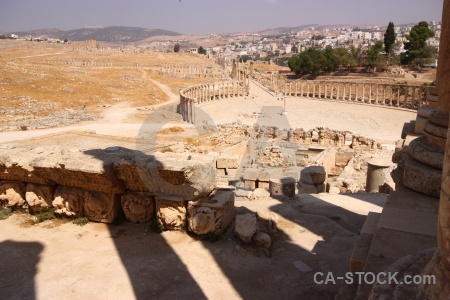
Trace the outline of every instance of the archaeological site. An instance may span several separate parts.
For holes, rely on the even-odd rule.
[[[0,38],[0,299],[264,299],[401,299],[442,300],[450,298],[450,0],[443,1],[437,69],[426,68],[417,74],[399,67],[372,74],[302,76],[269,61],[232,57],[211,51],[203,56],[196,47],[197,38],[186,44],[187,51],[162,51],[151,48],[165,46],[169,38],[145,40],[151,47],[137,43],[107,44],[86,36],[83,41],[46,42],[34,39]],[[169,37],[177,43],[185,43],[186,36]]]

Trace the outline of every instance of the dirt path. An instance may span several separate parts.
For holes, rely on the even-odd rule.
[[[0,132],[0,143],[5,142],[28,139],[40,136],[68,131],[94,131],[99,134],[124,136],[129,137],[137,137],[144,121],[137,121],[133,115],[138,113],[137,107],[131,107],[129,103],[117,103],[111,107],[107,108],[102,112],[99,120],[90,122],[85,122],[78,124],[62,127],[44,129],[28,131],[14,131]],[[169,87],[147,77],[146,80],[150,81],[159,87],[168,95],[170,100],[165,102],[154,105],[151,106],[158,109],[178,102],[179,100],[178,96],[171,92]]]

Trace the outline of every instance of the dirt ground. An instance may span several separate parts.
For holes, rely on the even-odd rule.
[[[333,299],[340,286],[340,281],[335,285],[316,285],[313,278],[316,272],[331,272],[340,277],[349,269],[349,259],[368,211],[380,212],[387,196],[380,194],[321,195],[304,195],[293,200],[283,199],[269,199],[257,201],[236,201],[236,214],[256,212],[262,220],[270,218],[276,221],[277,229],[272,235],[273,245],[270,251],[244,244],[233,235],[234,223],[230,226],[224,235],[216,242],[197,240],[179,232],[164,232],[160,234],[151,231],[148,226],[125,223],[114,225],[89,223],[81,228],[68,221],[52,220],[30,226],[29,216],[15,213],[7,219],[0,221],[0,270],[1,299],[150,299]]]

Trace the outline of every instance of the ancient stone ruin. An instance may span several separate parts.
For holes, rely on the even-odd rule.
[[[5,145],[0,148],[0,202],[3,207],[27,210],[32,213],[45,211],[53,207],[55,214],[70,217],[86,216],[90,221],[112,223],[118,219],[122,211],[129,222],[144,224],[154,220],[168,230],[188,230],[196,234],[220,234],[228,226],[234,215],[234,194],[231,190],[216,188],[216,157],[196,154],[157,153],[150,155],[137,151],[118,147],[91,150],[67,149],[55,146],[30,148],[22,146]]]

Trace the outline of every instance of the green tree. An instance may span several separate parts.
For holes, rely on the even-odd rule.
[[[391,52],[391,51],[396,39],[396,35],[395,33],[394,26],[393,22],[389,22],[386,32],[384,35],[384,47],[386,54],[392,53]]]
[[[362,47],[360,44],[357,48],[351,45],[350,52],[356,64],[356,66],[362,66],[363,58]]]
[[[309,48],[308,50],[290,58],[288,62],[289,68],[298,75],[302,74],[304,75],[311,74],[318,77],[320,71],[325,68],[327,63],[327,59],[322,51],[318,50],[314,48]]]
[[[180,52],[180,47],[181,49],[180,44],[179,45],[178,43],[174,45],[174,52],[176,53]]]
[[[205,49],[201,46],[199,47],[198,48],[198,53],[201,54],[206,55],[207,54],[207,50]]]
[[[369,72],[372,68],[375,73],[376,69],[385,66],[386,62],[385,58],[381,53],[383,50],[383,42],[378,40],[375,44],[369,47],[366,53],[367,57],[366,58],[366,63],[365,61],[366,66],[369,70]]]
[[[404,43],[404,47],[406,51],[402,56],[400,61],[404,64],[416,64],[428,59],[428,61],[433,59],[433,54],[429,46],[427,48],[426,40],[434,36],[434,32],[430,29],[426,21],[420,22],[411,29],[410,34],[406,36],[407,42]]]
[[[343,47],[338,47],[336,48],[335,48],[333,53],[335,62],[337,67],[342,67],[340,66],[347,68],[347,70],[350,70],[350,68],[355,67],[357,63],[350,51]]]

